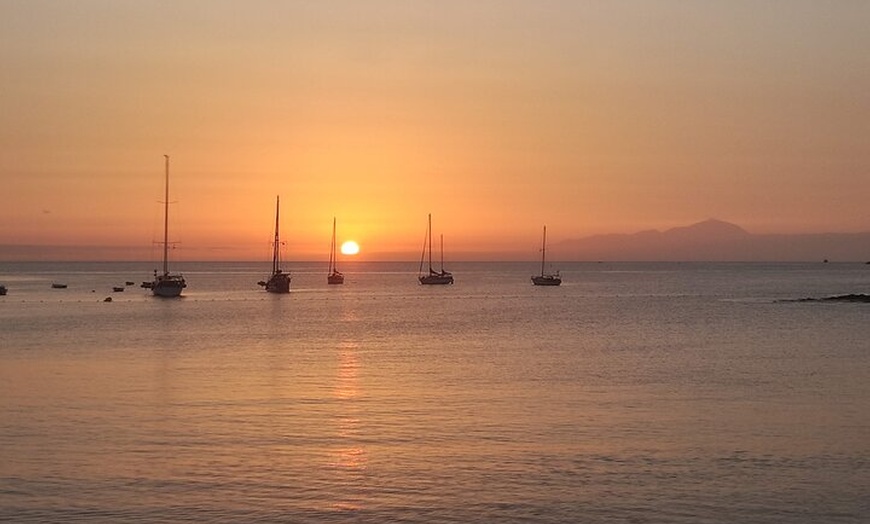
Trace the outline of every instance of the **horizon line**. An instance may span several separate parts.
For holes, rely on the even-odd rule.
[[[757,260],[743,259],[700,259],[562,259],[553,261],[552,265],[567,264],[709,264],[850,264],[870,265],[870,260],[858,259],[761,259]],[[64,263],[133,264],[160,264],[160,261],[150,260],[132,260],[128,259],[118,260],[96,259],[0,259],[0,264],[55,264]],[[172,264],[259,264],[268,265],[268,261],[237,259],[198,259],[196,260],[176,260]],[[540,260],[528,259],[458,259],[449,262],[445,265],[458,264],[512,263],[521,264],[539,264]],[[348,264],[418,264],[419,260],[371,260],[344,260]],[[284,260],[288,264],[328,265],[327,261],[307,259]]]

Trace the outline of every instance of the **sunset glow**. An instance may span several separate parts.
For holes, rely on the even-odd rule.
[[[0,7],[0,61],[8,66],[0,106],[0,167],[6,199],[0,210],[0,258],[69,256],[141,260],[161,234],[162,154],[172,156],[171,236],[179,259],[257,260],[269,235],[270,195],[282,193],[282,231],[288,258],[306,260],[321,259],[328,217],[340,216],[341,232],[366,245],[366,258],[413,260],[419,252],[421,215],[432,212],[455,257],[535,258],[540,224],[550,225],[555,256],[561,241],[596,234],[625,233],[682,226],[713,217],[732,222],[754,233],[855,232],[870,230],[865,200],[870,191],[866,114],[870,113],[870,38],[867,3],[796,0],[786,4],[649,2],[451,2],[435,9],[426,2],[283,2],[257,0],[252,3],[215,2],[202,10],[181,4],[120,3],[107,10],[102,2],[5,2]]]
[[[354,241],[345,241],[341,246],[340,250],[343,255],[350,255],[348,256],[356,255],[360,252],[360,248],[358,244]]]

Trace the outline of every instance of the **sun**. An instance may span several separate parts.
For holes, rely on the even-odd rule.
[[[360,250],[359,245],[354,241],[350,240],[344,242],[341,246],[340,250],[342,254],[347,255],[354,255],[358,254]]]

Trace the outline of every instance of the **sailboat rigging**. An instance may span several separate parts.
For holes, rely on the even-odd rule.
[[[344,275],[336,269],[336,218],[334,217],[330,252],[328,280],[328,284],[343,284],[344,280]]]
[[[258,285],[263,286],[267,292],[274,293],[290,293],[291,275],[280,268],[280,251],[279,222],[280,197],[276,195],[276,213],[273,245],[272,268],[271,275],[267,281],[259,281]]]
[[[435,271],[432,265],[432,234],[431,213],[428,217],[427,239],[424,244],[418,275],[419,282],[424,285],[433,285],[454,284],[452,273],[444,270],[443,247],[443,235],[441,235],[441,266],[440,271]],[[423,266],[428,252],[428,274],[423,274]]]
[[[541,274],[532,276],[531,280],[534,285],[541,286],[559,286],[561,283],[561,278],[558,272],[551,274],[545,273],[546,247],[546,225],[543,228],[543,236],[541,254],[542,252]]]
[[[142,282],[141,288],[151,289],[154,296],[171,298],[180,296],[183,289],[187,287],[184,277],[180,274],[170,274],[168,264],[168,254],[169,246],[168,235],[169,213],[169,156],[164,154],[165,160],[165,181],[164,204],[164,226],[163,253],[162,273],[160,275],[155,268],[153,280],[149,282]]]

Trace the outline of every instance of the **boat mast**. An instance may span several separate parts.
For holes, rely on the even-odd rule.
[[[274,274],[278,271],[279,265],[279,208],[280,196],[276,196],[276,208],[275,231],[274,239],[273,258],[273,266],[272,273]]]
[[[335,262],[336,254],[335,256],[336,246],[336,217],[334,217],[332,236],[330,250],[329,271],[331,275],[335,270]]]
[[[168,227],[169,219],[168,221],[169,201],[169,155],[164,155],[165,159],[165,184],[164,207],[164,226],[163,259],[163,274],[168,276]]]
[[[543,278],[544,274],[545,264],[546,242],[546,226],[543,226],[543,230],[542,251],[542,256],[541,275]]]
[[[440,237],[440,246],[441,254],[440,252],[441,264],[441,273],[443,276],[444,270],[444,260],[443,239],[443,234],[441,234]]]
[[[432,230],[431,225],[431,212],[428,216],[428,251],[429,273],[431,274],[433,273],[432,262],[432,249],[431,234]]]

